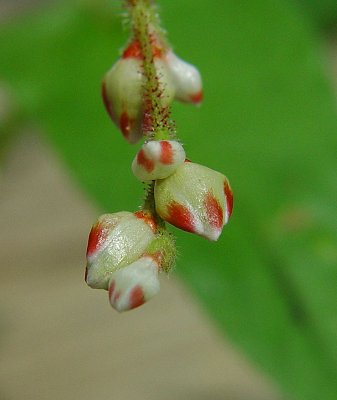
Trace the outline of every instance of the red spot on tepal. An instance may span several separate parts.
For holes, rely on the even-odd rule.
[[[126,112],[122,112],[119,123],[123,136],[128,140],[130,134],[132,122],[132,120],[131,120]]]
[[[115,282],[113,279],[110,284],[108,292],[109,293],[109,297],[111,300],[115,287]]]
[[[163,251],[158,251],[156,252],[151,254],[147,254],[145,253],[144,255],[151,258],[157,265],[158,270],[160,268],[161,268],[163,263],[164,257]]]
[[[163,56],[164,50],[162,45],[158,39],[154,34],[150,34],[150,39],[152,50],[152,54],[154,58],[160,58]]]
[[[233,194],[230,186],[228,181],[226,180],[225,179],[224,188],[224,193],[226,198],[227,214],[228,218],[226,219],[229,219],[232,213],[233,205]]]
[[[161,152],[160,155],[160,162],[167,165],[172,164],[173,160],[173,155],[172,146],[170,142],[166,141],[160,141]]]
[[[148,212],[143,212],[145,211],[141,210],[134,213],[134,215],[138,218],[143,220],[149,225],[153,232],[156,232],[157,228],[157,224],[153,216],[153,215]]]
[[[205,197],[204,201],[204,205],[205,207],[208,220],[209,223],[212,228],[221,229],[223,225],[223,210],[217,199],[214,197],[212,193],[208,192]]]
[[[140,44],[138,40],[135,40],[123,51],[122,58],[126,59],[129,58],[143,59],[142,50]],[[161,58],[163,55],[163,49],[157,42],[156,40],[152,35],[150,39],[152,48],[152,54],[154,58]]]
[[[107,92],[106,85],[105,81],[102,82],[101,91],[102,99],[106,110],[112,120],[112,121],[116,123],[116,119],[115,114],[113,110],[112,104],[110,102]]]
[[[201,91],[199,92],[194,94],[190,96],[191,102],[195,104],[200,104],[202,102],[203,98],[203,92]]]
[[[154,167],[154,163],[151,159],[147,158],[147,157],[143,149],[142,149],[138,152],[137,157],[137,163],[143,167],[147,172],[149,172],[153,171]]]
[[[130,304],[129,302],[130,309],[132,309],[140,306],[145,303],[145,299],[143,290],[141,286],[139,285],[137,285],[131,290],[130,295]]]
[[[114,303],[120,298],[122,293],[121,291],[117,291],[114,295],[112,300]]]
[[[95,224],[92,228],[89,235],[87,249],[87,256],[91,256],[102,244],[105,240],[108,232],[109,231],[100,224]]]
[[[195,233],[195,228],[194,219],[192,213],[188,209],[188,208],[174,201],[172,201],[168,206],[168,216],[166,217],[166,221],[177,227],[185,231]]]
[[[124,51],[122,56],[124,59],[129,58],[135,58],[142,59],[142,56],[141,49],[139,41],[135,40],[137,41],[133,41]]]

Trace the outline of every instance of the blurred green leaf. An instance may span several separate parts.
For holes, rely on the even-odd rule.
[[[215,319],[219,327],[277,382],[290,397],[303,400],[334,399],[337,392],[336,372],[337,358],[336,336],[337,228],[336,198],[337,194],[337,116],[335,100],[319,56],[320,50],[309,23],[291,2],[279,0],[257,0],[253,2],[221,1],[163,0],[161,5],[163,18],[177,53],[199,67],[204,76],[205,100],[201,109],[175,104],[173,113],[190,159],[226,173],[230,179],[235,193],[234,216],[217,244],[176,230],[181,254],[177,270]],[[0,75],[9,81],[27,113],[35,117],[85,190],[108,212],[136,209],[143,191],[130,172],[130,163],[137,148],[126,144],[103,110],[99,90],[101,77],[118,55],[126,36],[122,31],[116,5],[111,7],[111,14],[104,9],[67,2],[0,28]]]
[[[337,4],[336,0],[298,0],[301,5],[305,11],[309,14],[312,19],[320,28],[327,29],[327,28],[336,31],[337,15]]]

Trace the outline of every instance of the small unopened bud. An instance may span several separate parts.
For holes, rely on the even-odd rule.
[[[97,288],[108,289],[108,284],[111,274],[122,267],[130,264],[139,258],[155,237],[156,222],[150,216],[144,213],[119,212],[112,214],[103,214],[93,226],[90,233],[88,242],[87,253],[86,281],[89,286],[93,288]]]
[[[144,115],[145,100],[143,91],[144,83],[144,78],[141,51],[138,42],[134,42],[124,51],[123,55],[112,67],[106,74],[102,83],[102,96],[105,107],[112,121],[118,126],[126,140],[131,144],[135,143],[142,138],[142,127],[145,116]],[[166,65],[166,61],[162,59],[162,54],[161,49],[154,47],[153,51],[154,61],[156,69],[156,77],[153,79],[158,79],[160,90],[160,100],[163,107],[168,107],[172,102],[174,95],[174,87]]]
[[[120,129],[125,139],[130,143],[135,143],[142,137],[141,126],[142,121],[141,119],[142,97],[141,99],[142,75],[139,61],[135,59],[119,59],[107,73],[102,83],[102,97],[107,111],[112,120]]]
[[[167,273],[172,269],[175,263],[176,253],[175,243],[173,237],[165,230],[156,232],[155,238],[149,244],[142,255],[135,261],[130,264],[119,269],[110,275],[109,286],[109,300],[111,305],[119,312],[130,310],[139,306],[150,300],[153,296],[159,292],[160,288],[158,277],[158,273],[163,271]],[[149,215],[147,212],[140,211],[137,215],[142,219],[147,222]]]
[[[161,141],[151,141],[143,144],[132,163],[132,170],[135,176],[141,181],[148,181],[165,178],[172,174],[177,168],[180,165],[185,161],[185,152],[182,146],[179,142],[171,140],[163,140]]]
[[[172,51],[168,51],[165,56],[167,64],[168,71],[174,85],[175,91],[175,98],[181,101],[186,102],[197,104],[201,103],[202,99],[203,99],[202,82],[200,74],[197,68],[191,64],[188,63],[176,56]]]
[[[121,312],[133,309],[140,306],[150,299],[159,292],[160,288],[158,277],[158,265],[155,259],[149,256],[144,256],[131,264],[113,273],[110,278],[109,285],[109,300],[112,307]]]
[[[174,174],[165,179],[156,181],[154,194],[155,198],[156,210],[160,217],[175,226],[185,231],[192,232],[211,240],[217,240],[221,233],[223,225],[227,223],[232,211],[233,201],[232,192],[228,181],[226,177],[220,173],[201,165],[189,162],[186,162],[178,167]]]

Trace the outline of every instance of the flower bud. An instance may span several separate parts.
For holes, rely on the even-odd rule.
[[[156,260],[150,256],[144,256],[129,265],[111,274],[109,285],[109,301],[113,308],[120,312],[130,310],[143,304],[159,292],[160,288],[158,277],[158,265]]]
[[[87,251],[86,283],[93,288],[97,288],[108,289],[108,284],[112,273],[125,266],[131,264],[142,256],[145,250],[155,237],[156,224],[151,215],[143,211],[134,213],[128,212],[119,212],[112,214],[103,214],[92,227],[89,237]]]
[[[129,265],[122,268],[111,274],[109,285],[109,300],[111,305],[119,312],[130,310],[143,304],[159,292],[160,286],[158,278],[158,273],[163,271],[167,273],[174,267],[176,256],[176,249],[173,237],[165,230],[158,232],[153,240],[149,244],[140,258]],[[148,218],[148,214],[144,214],[144,218]],[[141,210],[140,215],[143,213]]]
[[[186,162],[178,167],[174,174],[165,179],[156,181],[154,193],[155,198],[156,210],[160,217],[178,228],[186,231],[195,233],[210,240],[217,240],[221,233],[223,225],[227,223],[232,211],[233,200],[232,193],[229,183],[226,177],[220,173],[201,165],[189,162]]]
[[[120,59],[106,74],[102,83],[102,96],[107,112],[114,123],[118,126],[126,140],[130,143],[135,143],[142,137],[141,126],[141,115],[142,101],[141,97],[142,75],[139,61],[134,59]]]
[[[102,83],[102,96],[105,107],[112,120],[120,129],[125,139],[132,144],[137,142],[142,136],[142,127],[144,116],[144,97],[142,94],[144,79],[142,68],[142,59],[139,45],[135,42],[130,45],[124,52],[122,57],[115,63],[105,76]],[[166,63],[162,58],[162,52],[155,46],[153,52],[155,65],[161,93],[161,100],[163,107],[169,106],[173,99],[174,95],[174,88],[170,77],[166,67]]]
[[[176,141],[163,140],[161,141],[151,141],[143,144],[132,163],[132,170],[135,176],[141,181],[148,181],[165,178],[174,173],[177,167],[183,163],[185,159],[185,152],[181,144]]]
[[[167,64],[168,71],[174,85],[175,89],[175,98],[179,100],[184,102],[188,102],[196,104],[200,104],[203,98],[202,83],[201,77],[199,72],[197,68],[190,64],[184,61],[175,55],[172,51],[168,51],[165,56]]]

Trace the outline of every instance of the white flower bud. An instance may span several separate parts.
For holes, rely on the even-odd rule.
[[[201,165],[189,162],[186,162],[178,167],[174,174],[165,179],[156,181],[154,194],[155,198],[156,210],[160,217],[177,227],[188,232],[192,232],[211,240],[217,240],[221,233],[223,225],[227,223],[232,211],[233,198],[230,186],[226,177],[220,173]]]
[[[142,138],[142,126],[144,118],[144,97],[142,93],[144,81],[142,66],[142,60],[139,45],[132,43],[124,52],[123,57],[118,60],[106,74],[102,83],[102,98],[107,111],[112,120],[120,129],[125,139],[131,144],[135,143]],[[170,76],[167,69],[167,63],[161,58],[163,54],[158,50],[154,49],[154,62],[161,92],[161,102],[164,107],[168,107],[171,103],[174,97],[174,87]]]
[[[183,147],[179,142],[171,140],[163,140],[161,141],[150,141],[143,144],[132,163],[132,170],[135,176],[141,181],[148,181],[165,178],[172,174],[176,169],[180,165],[184,162],[186,156]]]
[[[94,225],[90,233],[88,242],[87,257],[86,282],[90,287],[108,289],[108,283],[113,272],[125,266],[130,264],[141,257],[147,247],[155,237],[155,233],[156,225],[154,220],[148,215],[142,212],[133,213],[129,212],[118,212],[118,213],[102,215]]]
[[[143,304],[159,292],[160,288],[158,277],[158,265],[155,259],[150,256],[144,256],[131,264],[113,273],[110,278],[109,285],[109,300],[112,307],[121,312],[133,309]]]
[[[197,104],[201,103],[202,99],[203,99],[202,82],[200,74],[197,68],[181,59],[175,55],[172,51],[168,51],[165,56],[167,64],[168,71],[174,85],[175,89],[175,98],[181,101],[186,102]]]

